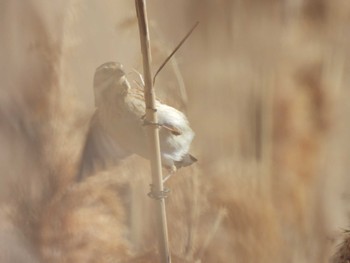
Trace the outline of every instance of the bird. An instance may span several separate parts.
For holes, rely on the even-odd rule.
[[[131,85],[127,78],[123,65],[118,62],[105,62],[96,69],[93,82],[93,89],[96,109],[92,120],[90,130],[96,130],[110,141],[113,141],[123,149],[123,158],[129,154],[136,154],[147,159],[150,158],[146,128],[145,126],[149,125],[145,119],[145,111],[144,90],[138,85]],[[195,135],[189,124],[187,117],[180,111],[156,99],[155,107],[156,105],[159,131],[160,146],[162,166],[171,174],[179,169],[190,165],[197,161],[195,157],[189,153],[190,146]],[[88,139],[86,143],[91,145],[98,143],[97,136],[90,132],[93,143]]]

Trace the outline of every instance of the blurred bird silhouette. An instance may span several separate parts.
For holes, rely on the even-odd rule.
[[[126,77],[123,65],[116,62],[107,62],[98,67],[96,70],[93,84],[96,110],[90,124],[89,130],[83,151],[83,155],[78,176],[78,180],[95,171],[97,166],[102,167],[110,160],[117,162],[131,154],[137,154],[145,158],[149,159],[149,149],[145,125],[149,125],[144,118],[145,110],[144,93],[142,89],[136,85],[132,87]],[[171,173],[182,167],[188,166],[197,161],[197,159],[188,153],[194,134],[185,115],[176,109],[162,103],[156,99],[156,104],[158,120],[160,144],[161,151],[162,165]]]

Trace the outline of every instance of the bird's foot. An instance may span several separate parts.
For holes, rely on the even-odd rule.
[[[142,123],[143,126],[154,125],[158,127],[162,127],[163,125],[158,123],[152,122],[145,119],[143,119],[143,125]]]
[[[167,171],[168,171],[168,175],[164,178],[163,179],[163,183],[164,183],[174,175],[176,171],[177,170],[175,166],[174,165],[170,167],[166,167]]]

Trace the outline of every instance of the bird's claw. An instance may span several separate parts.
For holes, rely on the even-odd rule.
[[[176,167],[174,165],[173,167],[169,167],[168,171],[169,169],[169,171],[168,175],[164,178],[163,179],[163,183],[164,183],[174,175],[176,171]]]
[[[154,125],[158,127],[162,127],[163,125],[158,123],[152,122],[145,119],[143,121],[143,126]]]

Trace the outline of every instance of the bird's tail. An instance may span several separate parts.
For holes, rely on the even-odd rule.
[[[181,161],[175,161],[174,163],[177,169],[180,169],[178,168],[189,166],[198,161],[194,156],[190,154],[186,154]]]

